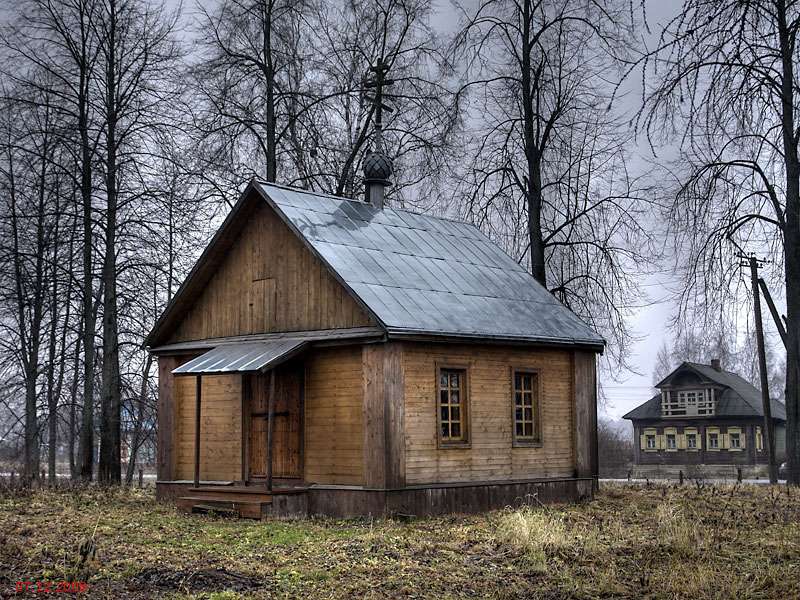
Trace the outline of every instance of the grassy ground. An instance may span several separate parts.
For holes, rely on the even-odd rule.
[[[87,580],[89,588],[82,596],[116,598],[188,597],[221,599],[286,597],[323,598],[467,598],[800,598],[800,491],[763,487],[686,487],[606,488],[593,503],[500,511],[478,516],[421,519],[406,523],[387,520],[260,522],[178,514],[171,506],[154,502],[151,491],[104,490],[13,492],[0,493],[0,598],[13,594],[17,581]]]

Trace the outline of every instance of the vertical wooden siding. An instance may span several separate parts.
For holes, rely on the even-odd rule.
[[[597,395],[596,358],[594,353],[575,351],[573,355],[573,366],[575,406],[576,467],[576,475],[580,477],[597,477],[599,468],[598,457],[597,416]]]
[[[307,356],[306,363],[304,461],[306,483],[363,485],[364,481],[364,432],[363,409],[362,353],[360,345],[316,350]]]
[[[453,345],[422,343],[405,343],[403,347],[403,368],[405,392],[405,484],[414,484],[574,476],[576,463],[574,421],[573,369],[570,351],[557,350],[535,350],[510,347]],[[436,372],[437,364],[455,364],[468,366],[470,429],[470,448],[437,448],[437,427]],[[542,447],[512,447],[512,420],[511,367],[539,368],[541,381]]]
[[[241,479],[241,393],[242,375],[207,375],[202,378],[200,478],[204,480],[219,480],[224,481]],[[175,401],[175,445],[174,450],[176,465],[175,479],[191,480],[194,475],[194,456],[195,398],[196,378],[192,376],[174,376],[173,389]]]
[[[173,342],[249,334],[365,326],[374,324],[371,318],[267,205],[262,203],[256,208],[236,241],[212,278],[194,301],[169,341]]]

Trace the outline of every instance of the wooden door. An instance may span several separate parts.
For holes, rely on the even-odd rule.
[[[277,367],[275,375],[275,420],[273,430],[273,457],[272,464],[273,478],[300,478],[302,474],[301,451],[303,370],[300,364]],[[266,478],[267,450],[267,429],[269,400],[270,374],[250,374],[248,387],[249,403],[249,436],[247,442],[248,451],[249,479],[256,481]]]

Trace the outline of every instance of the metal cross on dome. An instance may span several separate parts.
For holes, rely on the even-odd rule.
[[[385,62],[382,57],[379,57],[375,65],[368,68],[372,74],[366,77],[363,84],[365,89],[366,88],[375,90],[370,95],[366,95],[366,99],[374,105],[376,136],[376,149],[381,149],[382,145],[382,125],[383,111],[393,112],[395,110],[390,106],[385,104],[385,100],[393,96],[384,92],[384,86],[388,86],[393,84],[394,80],[386,77],[391,66]]]

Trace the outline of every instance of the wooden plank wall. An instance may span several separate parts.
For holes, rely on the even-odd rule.
[[[362,485],[364,481],[364,442],[362,348],[358,345],[315,350],[306,357],[304,460],[305,482],[310,483]]]
[[[405,443],[403,427],[404,403],[404,383],[402,367],[402,344],[395,342],[378,344],[368,344],[363,346],[362,358],[363,362],[363,398],[365,487],[380,489],[402,487],[405,482]]]
[[[172,356],[163,355],[158,357],[158,369],[159,373],[158,386],[157,421],[157,479],[163,481],[169,481],[176,478],[177,461],[176,445],[177,441],[177,410],[174,386],[175,378],[171,371],[197,356],[197,354],[190,353]]]
[[[242,376],[238,374],[225,375],[206,375],[202,377],[200,478],[204,480],[233,481],[241,479],[241,396]],[[173,384],[176,410],[175,419],[176,440],[174,450],[176,465],[175,480],[191,480],[194,476],[195,404],[196,376],[176,376]]]
[[[340,328],[374,325],[373,320],[265,203],[261,203],[254,211],[240,235],[212,278],[188,310],[185,317],[172,335],[169,342],[261,333]]]
[[[533,350],[514,347],[451,345],[427,343],[405,343],[402,359],[405,391],[405,484],[471,481],[481,481],[552,477],[572,477],[575,472],[575,446],[573,397],[573,374],[571,352],[564,350]],[[437,441],[436,363],[467,365],[470,402],[471,448],[438,448]],[[540,369],[543,447],[512,447],[511,367]]]
[[[574,368],[573,368],[575,396],[575,427],[576,449],[576,476],[581,477],[597,477],[599,467],[598,458],[596,357],[594,353],[575,351],[573,358]]]

